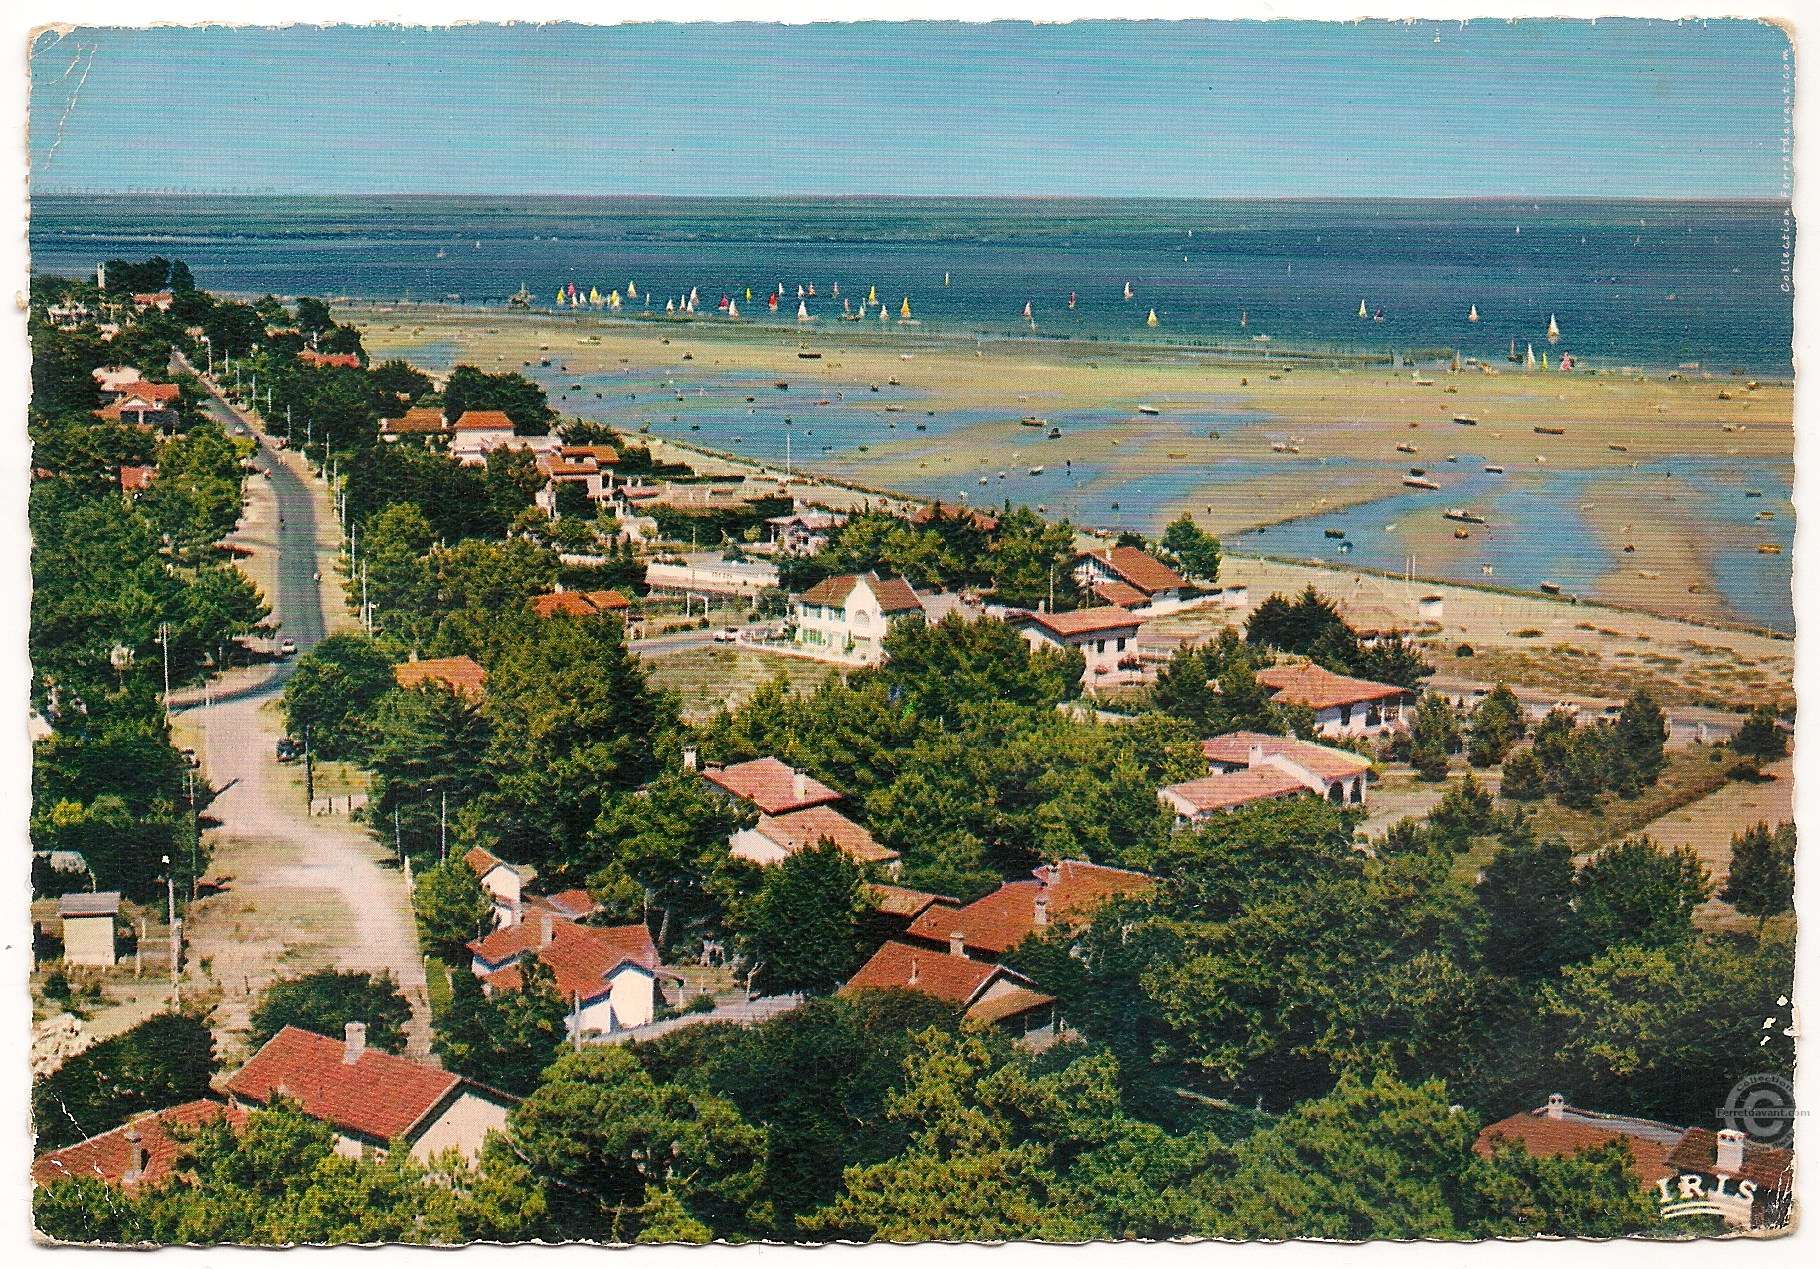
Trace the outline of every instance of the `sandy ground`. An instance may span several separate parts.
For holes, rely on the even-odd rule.
[[[1724,886],[1729,875],[1732,836],[1760,822],[1774,828],[1778,823],[1794,820],[1793,801],[1795,783],[1792,759],[1786,759],[1763,768],[1772,779],[1760,783],[1732,782],[1711,795],[1654,820],[1644,829],[1644,833],[1666,850],[1690,845],[1710,872],[1715,895]],[[1742,920],[1731,905],[1713,898],[1697,912],[1703,922],[1724,923]]]

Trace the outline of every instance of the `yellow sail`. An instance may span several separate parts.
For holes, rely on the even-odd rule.
[[[613,309],[618,309],[621,305],[621,297],[619,291],[615,289],[609,293],[608,302]]]
[[[903,300],[900,312],[900,318],[907,319],[911,317],[911,308],[907,296]]]
[[[877,302],[876,288],[875,286],[870,289],[867,298],[867,302],[868,304]]]
[[[590,301],[593,305],[598,306],[603,302],[602,297],[596,288],[590,288]]]
[[[748,285],[745,289],[745,298],[750,302],[752,299],[752,293],[751,289]]]
[[[558,289],[555,302],[557,306],[564,306],[567,304],[566,293],[563,289]]]
[[[1147,326],[1152,327],[1157,327],[1159,323],[1157,316],[1153,308],[1149,312],[1147,320]]]

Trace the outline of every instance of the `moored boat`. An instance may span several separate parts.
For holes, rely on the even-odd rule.
[[[1476,417],[1461,415],[1453,417],[1453,422],[1460,425],[1469,426],[1477,426],[1479,421]]]
[[[1479,524],[1487,523],[1485,518],[1464,507],[1449,507],[1443,513],[1443,517],[1450,520],[1466,523]]]
[[[1548,581],[1543,581],[1539,583],[1539,589],[1544,593],[1554,595],[1559,595],[1562,591],[1559,583]]]
[[[1404,486],[1429,490],[1439,490],[1440,486],[1435,482],[1424,477],[1406,476],[1402,482]]]
[[[1544,435],[1565,435],[1565,428],[1559,427],[1535,426],[1532,430],[1535,434]]]

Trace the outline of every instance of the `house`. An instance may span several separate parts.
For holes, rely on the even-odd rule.
[[[913,525],[922,526],[938,519],[964,520],[974,529],[986,534],[995,533],[1000,525],[997,518],[987,513],[963,506],[944,506],[939,501],[928,506],[922,507],[911,515],[910,521]]]
[[[405,437],[445,437],[451,432],[447,421],[439,409],[425,407],[407,408],[400,417],[382,420],[379,433],[382,440],[389,442],[396,442]]]
[[[488,993],[520,990],[523,981],[521,963],[526,955],[533,955],[552,972],[556,989],[569,1009],[568,1033],[571,1039],[642,1026],[654,1020],[658,1004],[672,1004],[675,991],[666,992],[666,986],[682,982],[680,976],[662,966],[648,930],[642,923],[610,927],[585,926],[543,910],[534,919],[495,932],[466,946],[473,954],[472,968]]]
[[[443,684],[458,695],[476,700],[483,696],[487,675],[483,667],[467,656],[407,661],[394,667],[394,679],[401,688],[409,689],[423,683],[433,681]]]
[[[1257,767],[1233,772],[1217,772],[1208,776],[1164,787],[1158,795],[1163,805],[1175,814],[1177,828],[1200,822],[1216,811],[1226,811],[1261,801],[1308,795],[1311,790],[1301,778],[1272,764],[1263,764]]]
[[[702,773],[704,778],[738,800],[750,804],[765,815],[777,816],[840,800],[841,794],[804,773],[788,766],[774,757],[766,757],[722,767],[710,763]]]
[[[123,492],[129,494],[140,492],[150,487],[158,473],[157,465],[143,465],[125,464],[119,469],[118,478]]]
[[[524,911],[530,914],[549,912],[561,920],[580,921],[593,914],[599,908],[585,889],[571,888],[551,895],[533,897],[524,905]]]
[[[907,989],[921,992],[960,1007],[968,1018],[997,1024],[1021,1036],[1052,1029],[1055,1021],[1054,998],[1036,991],[1029,978],[1001,964],[987,963],[968,958],[958,939],[947,953],[899,941],[885,942],[837,994],[845,997],[867,990]]]
[[[1226,734],[1203,742],[1203,751],[1215,774],[1228,774],[1270,766],[1296,777],[1310,790],[1338,804],[1364,805],[1370,761],[1355,753],[1293,738],[1241,731]]]
[[[142,1186],[155,1186],[169,1175],[187,1146],[182,1136],[206,1124],[225,1119],[236,1132],[244,1126],[249,1114],[243,1107],[210,1099],[200,1099],[134,1118],[127,1123],[74,1144],[39,1156],[32,1164],[32,1180],[41,1187],[62,1180],[91,1178],[130,1192]]]
[[[790,601],[794,641],[799,647],[866,664],[874,664],[883,659],[882,641],[892,626],[906,620],[924,621],[925,613],[914,589],[900,578],[880,579],[875,572],[825,578]]]
[[[342,1041],[287,1025],[225,1082],[226,1091],[239,1103],[264,1106],[281,1097],[297,1103],[303,1112],[327,1124],[336,1133],[336,1153],[355,1158],[389,1149],[394,1142],[402,1143],[413,1159],[423,1161],[453,1146],[470,1159],[477,1158],[489,1132],[505,1130],[509,1112],[518,1099],[453,1074],[367,1047],[365,1023],[348,1022]]]
[[[1104,602],[1150,616],[1176,611],[1182,607],[1190,586],[1187,579],[1140,548],[1124,546],[1083,554],[1078,558],[1074,573],[1078,585],[1092,592]]]
[[[125,365],[95,367],[90,373],[96,382],[98,391],[105,400],[110,401],[118,398],[128,387],[142,382],[143,375],[136,367]]]
[[[894,875],[900,863],[900,853],[878,843],[867,830],[827,805],[816,805],[774,816],[761,814],[755,827],[734,833],[728,841],[732,855],[763,865],[774,864],[801,850],[828,840],[859,863],[881,865],[888,874]]]
[[[174,293],[168,289],[155,292],[145,293],[132,293],[131,300],[138,309],[154,308],[161,312],[169,310],[174,300]]]
[[[121,899],[120,892],[79,892],[62,895],[58,902],[58,914],[62,921],[63,959],[67,964],[111,968],[117,961],[116,925]]]
[[[505,928],[518,924],[521,920],[525,901],[524,888],[537,877],[536,870],[530,866],[509,864],[483,848],[475,847],[469,850],[464,858],[479,880],[481,887],[491,896],[496,927]]]
[[[559,590],[555,593],[535,596],[527,602],[531,611],[540,618],[547,619],[558,615],[584,617],[610,612],[627,614],[632,606],[624,596],[615,591],[605,590],[587,592]]]
[[[919,891],[895,885],[874,883],[868,886],[868,896],[872,905],[870,914],[863,923],[875,942],[901,938],[915,921],[931,908],[939,904],[954,910],[961,907],[960,901],[952,897]]]
[[[1141,894],[1151,887],[1155,879],[1144,873],[1098,865],[1082,860],[1066,860],[1034,868],[1031,879],[1008,882],[973,903],[958,907],[945,902],[929,904],[907,927],[907,940],[936,948],[960,946],[967,956],[994,961],[1018,946],[1026,937],[1053,927],[1071,927],[1088,921],[1094,911],[1113,898]]]
[[[299,351],[297,357],[300,362],[311,367],[334,367],[360,369],[361,365],[359,355],[351,353],[324,353],[308,348]]]
[[[449,455],[466,465],[485,466],[489,453],[498,448],[526,449],[536,454],[558,454],[563,446],[558,436],[517,436],[512,420],[501,410],[469,410],[462,413],[453,423]]]
[[[1647,1119],[1589,1111],[1569,1106],[1558,1092],[1541,1108],[1515,1113],[1482,1129],[1473,1149],[1488,1158],[1499,1143],[1509,1143],[1535,1155],[1562,1156],[1620,1141],[1629,1147],[1640,1186],[1654,1192],[1664,1218],[1715,1214],[1739,1229],[1777,1227],[1787,1222],[1792,1190],[1792,1151],[1749,1141],[1743,1131],[1683,1128]]]
[[[174,428],[180,421],[180,389],[175,385],[155,384],[137,381],[125,385],[106,406],[93,412],[96,417],[108,422],[116,422],[152,427]]]
[[[1081,681],[1090,688],[1138,681],[1142,676],[1137,657],[1137,635],[1144,618],[1114,605],[1062,613],[1013,612],[1008,618],[1034,648],[1074,649],[1082,652],[1087,661]]]
[[[1272,693],[1275,700],[1305,705],[1314,711],[1317,731],[1327,735],[1360,735],[1407,730],[1413,718],[1417,695],[1411,689],[1339,675],[1314,664],[1268,667],[1258,672],[1258,682]]]
[[[765,523],[771,527],[772,541],[780,554],[804,556],[817,554],[829,544],[833,530],[844,524],[848,518],[845,514],[823,511],[800,511],[792,514],[767,518]]]

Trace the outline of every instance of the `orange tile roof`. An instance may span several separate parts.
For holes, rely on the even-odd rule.
[[[550,895],[531,898],[526,911],[535,913],[547,910],[558,916],[578,920],[589,915],[598,907],[585,889],[571,888]]]
[[[455,422],[454,427],[455,431],[496,430],[512,431],[514,426],[510,418],[503,411],[493,410],[470,410],[464,412]]]
[[[159,469],[154,465],[123,465],[119,470],[118,477],[123,491],[132,492],[148,488],[156,478]]]
[[[1528,1153],[1553,1156],[1569,1155],[1579,1150],[1595,1148],[1619,1139],[1629,1143],[1635,1160],[1635,1170],[1646,1184],[1675,1174],[1676,1169],[1666,1160],[1683,1130],[1651,1121],[1590,1116],[1568,1109],[1562,1119],[1550,1119],[1546,1110],[1522,1111],[1483,1128],[1473,1147],[1481,1156],[1490,1156],[1495,1142],[1501,1139],[1523,1147]]]
[[[939,514],[943,517],[965,519],[975,528],[987,533],[995,532],[1000,524],[996,518],[984,512],[961,506],[943,506],[940,502],[921,508],[912,515],[911,522],[917,525],[927,524]]]
[[[1058,613],[1031,613],[1019,619],[1022,622],[1036,624],[1063,638],[1082,635],[1107,634],[1119,630],[1136,631],[1145,619],[1115,605]]]
[[[448,426],[440,410],[427,407],[408,408],[399,418],[387,419],[382,422],[382,431],[393,434],[432,434],[449,431]]]
[[[609,590],[588,592],[566,591],[532,597],[528,602],[531,609],[537,616],[546,619],[557,615],[588,616],[604,612],[627,610],[632,606],[622,594]]]
[[[160,1182],[170,1173],[186,1146],[169,1130],[194,1128],[224,1117],[237,1130],[245,1125],[248,1112],[242,1107],[203,1098],[141,1116],[111,1130],[38,1157],[32,1164],[32,1181],[41,1186],[60,1180],[87,1177],[131,1189]],[[141,1174],[128,1184],[125,1176],[134,1165],[134,1143],[128,1140],[128,1132],[137,1132],[144,1159]]]
[[[653,973],[665,973],[647,927],[640,923],[611,927],[584,926],[551,914],[551,943],[541,947],[543,914],[534,914],[526,920],[469,943],[468,947],[485,965],[503,967],[483,975],[483,982],[494,990],[515,991],[522,987],[521,956],[533,955],[551,970],[557,991],[565,1001],[591,1001],[609,990],[609,977],[627,961]]]
[[[441,682],[459,695],[476,698],[484,694],[487,672],[477,662],[465,656],[404,662],[394,667],[394,677],[399,686],[407,689],[429,681]]]
[[[464,857],[465,861],[478,877],[484,877],[496,867],[512,867],[482,847],[474,847],[469,849]]]
[[[1187,581],[1182,576],[1140,548],[1123,546],[1089,553],[1089,558],[1099,561],[1119,576],[1124,582],[1147,595],[1187,586]]]
[[[1226,734],[1203,741],[1203,752],[1211,762],[1246,766],[1253,746],[1261,748],[1265,757],[1283,755],[1325,780],[1344,780],[1369,770],[1370,762],[1358,754],[1297,739],[1245,731]]]
[[[825,578],[800,595],[801,602],[824,604],[841,608],[859,583],[864,580],[879,601],[881,612],[887,614],[921,609],[921,603],[912,587],[900,578],[881,579],[874,571],[861,575],[845,575]]]
[[[965,907],[931,906],[910,925],[907,935],[946,948],[952,933],[960,932],[968,950],[996,957],[1010,951],[1037,929],[1036,902],[1039,895],[1046,897],[1047,921],[1052,924],[1074,924],[1084,921],[1103,904],[1116,897],[1141,893],[1151,886],[1155,879],[1146,874],[1073,859],[1038,868],[1034,879],[1012,881]]]
[[[866,829],[827,805],[817,805],[775,816],[761,815],[756,830],[792,852],[810,847],[826,839],[860,862],[886,862],[900,858],[900,853],[878,843]]]
[[[1002,965],[987,963],[897,941],[889,941],[882,945],[867,962],[836,994],[847,995],[861,990],[903,988],[914,989],[957,1005],[969,1005],[997,977],[1006,976],[1020,983],[1028,983],[1028,979]]]
[[[915,918],[933,905],[942,904],[952,908],[960,907],[959,901],[951,897],[933,894],[893,885],[873,883],[869,887],[876,912],[907,918]]]
[[[308,365],[359,368],[360,362],[358,355],[349,353],[323,353],[305,348],[298,353],[298,359]]]
[[[1410,694],[1410,689],[1339,675],[1313,664],[1293,666],[1273,666],[1259,671],[1256,679],[1282,699],[1305,704],[1316,710]]]
[[[839,800],[842,794],[806,775],[796,771],[776,758],[768,756],[718,769],[709,769],[702,772],[705,778],[740,799],[751,803],[767,815],[776,815]]]
[[[1098,583],[1092,587],[1093,595],[1107,605],[1125,608],[1139,607],[1149,604],[1150,599],[1148,595],[1124,582],[1116,581]]]
[[[1786,1191],[1792,1186],[1793,1150],[1773,1147],[1746,1139],[1743,1145],[1743,1168],[1736,1174],[1740,1179],[1753,1181],[1760,1190]],[[1712,1129],[1690,1128],[1664,1160],[1667,1167],[1677,1171],[1683,1170],[1711,1175],[1716,1172],[1717,1133]]]
[[[159,405],[180,399],[181,390],[177,385],[155,383],[141,380],[124,385],[119,389],[122,393],[122,399],[139,398]]]
[[[1220,773],[1165,787],[1164,791],[1187,802],[1196,814],[1235,807],[1258,801],[1313,791],[1292,775],[1272,765],[1229,773]]]
[[[1028,988],[1016,987],[1010,990],[976,1002],[966,1010],[966,1017],[977,1021],[996,1022],[1023,1013],[1054,1004],[1055,998]]]
[[[598,444],[588,445],[564,445],[559,452],[566,458],[592,458],[597,465],[608,465],[617,463],[620,459],[616,448],[610,445]]]
[[[408,1137],[463,1081],[459,1076],[367,1047],[355,1063],[344,1063],[345,1042],[287,1025],[225,1082],[229,1093],[248,1101],[266,1104],[279,1094],[298,1102],[306,1113],[335,1127],[381,1142]]]

